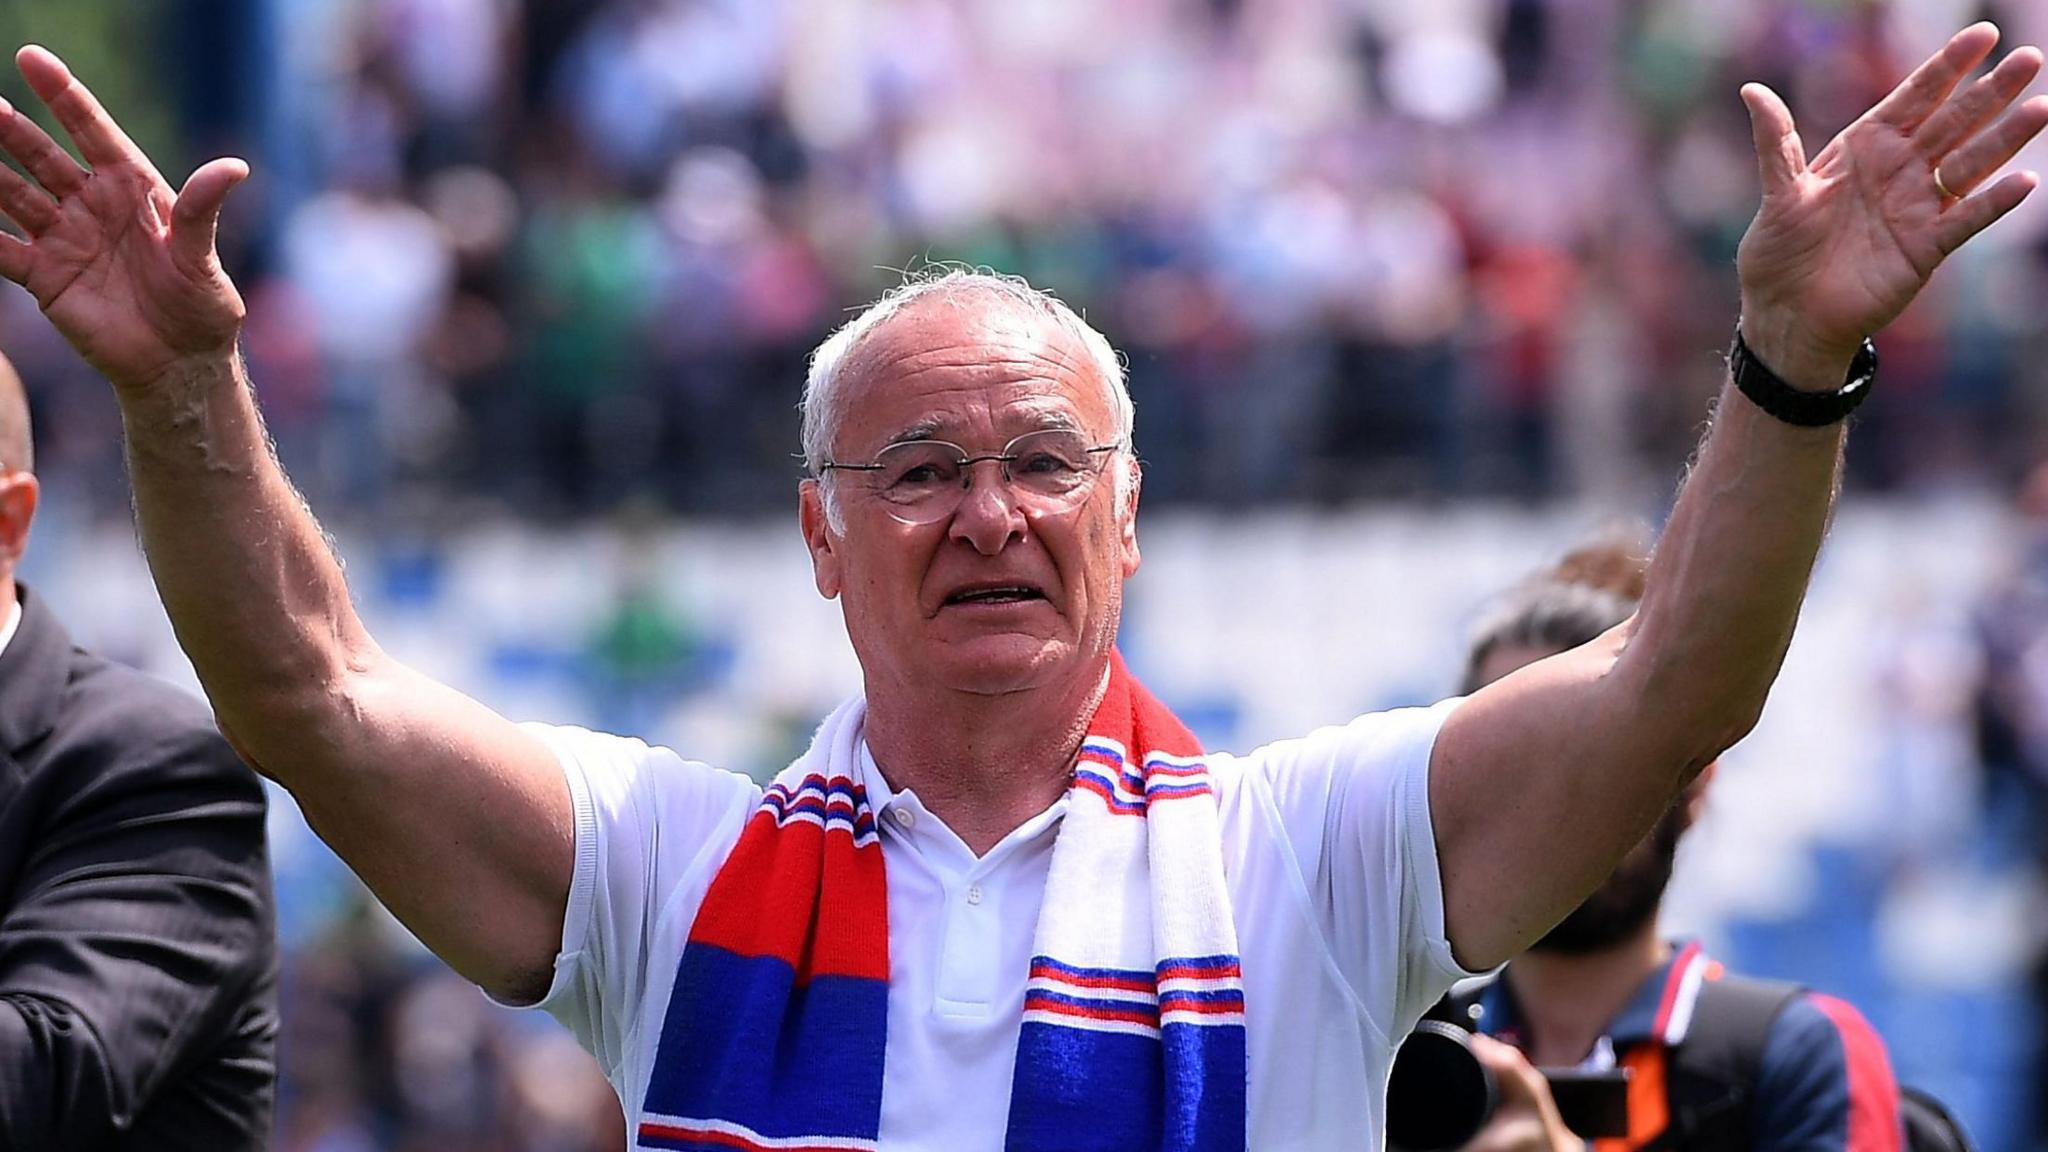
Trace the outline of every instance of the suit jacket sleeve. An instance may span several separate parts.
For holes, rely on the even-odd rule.
[[[78,740],[61,728],[49,738],[67,746],[37,770],[66,773],[41,821],[16,886],[0,906],[0,1149],[94,1148],[127,1131],[167,1076],[211,1047],[275,965],[262,787],[213,730],[180,711],[166,716],[130,697],[127,706],[143,705],[140,724],[126,710]],[[273,1068],[250,1069],[263,1099],[220,1104],[243,1109],[249,1123],[268,1124]]]

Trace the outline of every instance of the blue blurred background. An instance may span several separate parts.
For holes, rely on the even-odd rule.
[[[1760,78],[1787,94],[1814,148],[1958,26],[1989,15],[2017,42],[2048,39],[2048,7],[2029,0],[431,0],[20,0],[0,7],[0,40],[45,42],[65,56],[174,178],[221,151],[249,156],[257,176],[232,205],[222,244],[251,307],[246,348],[282,458],[340,541],[361,606],[385,646],[517,718],[609,726],[757,775],[778,769],[858,675],[832,606],[816,597],[793,519],[798,396],[806,352],[853,308],[926,261],[961,260],[1025,275],[1077,305],[1128,355],[1145,477],[1145,569],[1132,586],[1124,641],[1136,667],[1217,746],[1240,747],[1452,689],[1467,625],[1490,595],[1607,525],[1660,519],[1705,416],[1735,313],[1733,252],[1757,195],[1737,84]],[[1881,341],[1885,376],[1852,437],[1846,499],[1785,674],[1757,734],[1731,754],[1682,859],[1667,918],[1739,969],[1802,980],[1855,1001],[1884,1033],[1901,1076],[1951,1100],[1989,1150],[2035,1148],[2048,779],[2048,419],[2048,202],[2034,202],[1969,247]],[[617,1107],[593,1065],[547,1019],[492,1009],[371,904],[280,795],[273,825],[288,964],[280,1149],[578,1151],[622,1146]],[[191,684],[131,542],[114,404],[17,292],[0,296],[0,342],[31,388],[46,497],[26,571],[87,644]]]

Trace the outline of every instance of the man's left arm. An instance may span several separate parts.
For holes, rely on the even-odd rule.
[[[1590,645],[1535,664],[1482,689],[1447,719],[1432,752],[1429,795],[1452,949],[1467,968],[1492,967],[1536,940],[1604,879],[1696,772],[1752,728],[1786,651],[1836,490],[1843,428],[1793,426],[1766,413],[1728,386],[1653,560],[1641,608],[1631,620]],[[1860,343],[1904,310],[1945,256],[2019,203],[2039,181],[2031,172],[1991,179],[2048,121],[2048,97],[2012,104],[2042,67],[2037,49],[2016,49],[1992,73],[1962,84],[1997,42],[1996,28],[1984,23],[1965,30],[1809,162],[1784,103],[1760,84],[1744,87],[1763,184],[1762,204],[1738,252],[1743,338],[1761,362],[1797,390],[1825,392],[1842,387]]]
[[[0,917],[0,1148],[97,1147],[117,1137],[148,1110],[166,1075],[217,1042],[252,994],[275,994],[267,976],[275,958],[262,786],[209,727],[195,701],[196,721],[80,751],[64,770],[82,782],[59,798]],[[272,1088],[267,1081],[239,1102],[255,1147],[267,1140]]]

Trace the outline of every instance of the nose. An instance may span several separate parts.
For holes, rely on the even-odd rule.
[[[952,538],[964,540],[984,555],[994,556],[1013,540],[1022,540],[1028,525],[1001,462],[985,459],[972,463],[963,472],[960,502],[950,521],[949,534]]]

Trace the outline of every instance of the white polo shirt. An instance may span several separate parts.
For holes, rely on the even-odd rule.
[[[1378,713],[1239,756],[1211,752],[1207,761],[1219,798],[1225,873],[1238,934],[1246,1002],[1251,1149],[1376,1148],[1382,1143],[1385,1081],[1397,1042],[1453,982],[1463,976],[1445,941],[1441,887],[1428,808],[1427,770],[1434,737],[1455,700],[1432,707]],[[1065,799],[1025,823],[979,859],[909,791],[893,792],[863,748],[861,773],[880,828],[888,886],[890,980],[880,1142],[883,1148],[956,1152],[1002,1148],[1034,931]],[[636,1129],[676,968],[698,905],[763,793],[758,783],[637,741],[578,729],[530,725],[559,755],[575,802],[576,865],[552,987],[539,1005],[565,1023],[601,1063]]]

